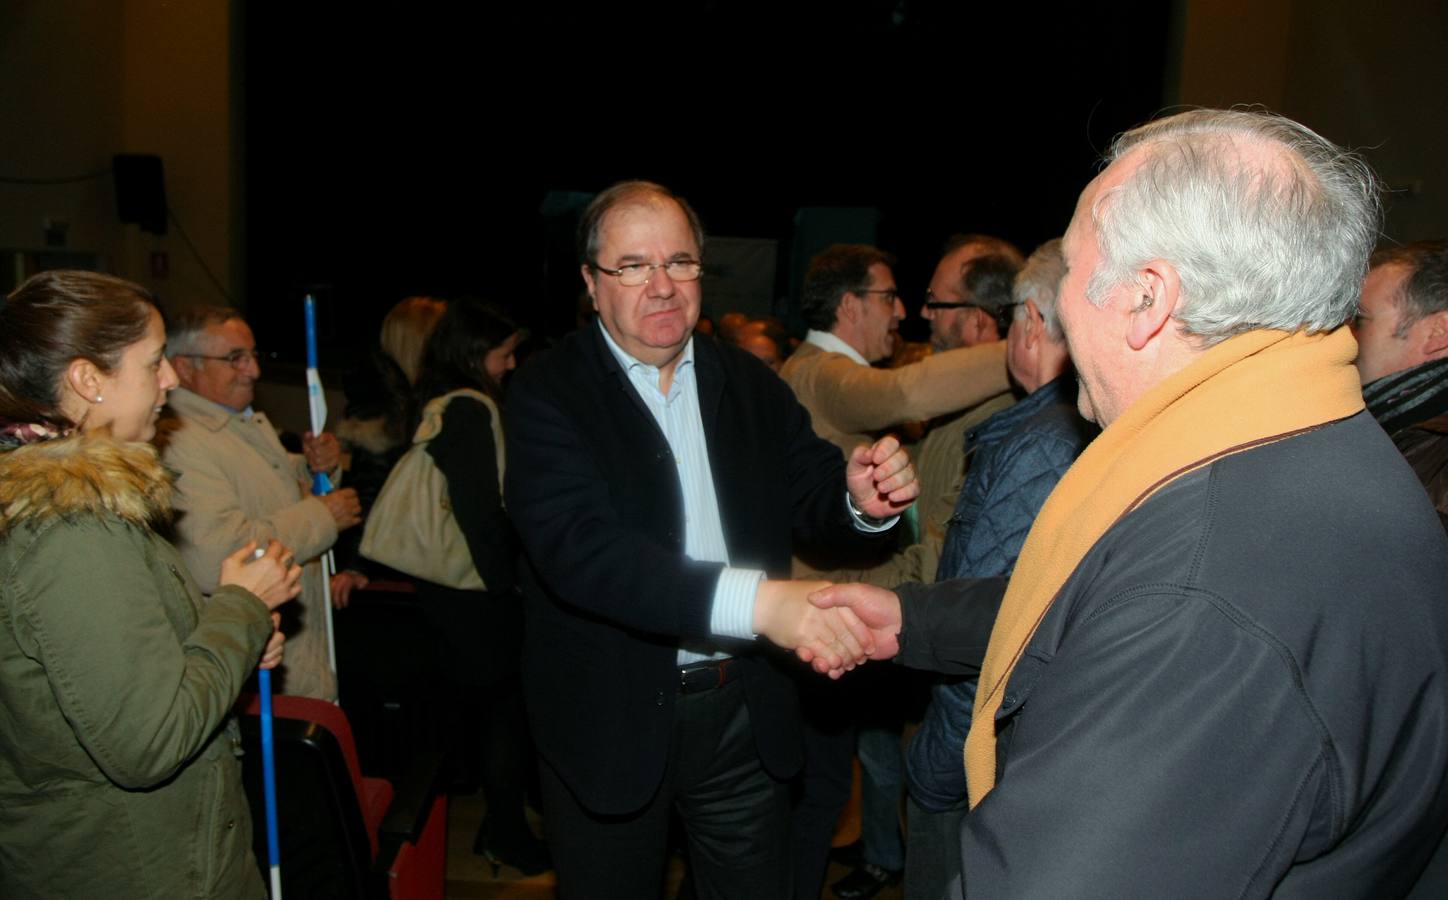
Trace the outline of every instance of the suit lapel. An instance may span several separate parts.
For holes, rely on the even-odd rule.
[[[667,449],[667,440],[652,413],[633,385],[626,371],[622,369],[617,360],[604,341],[601,323],[596,323],[590,327],[591,339],[586,345],[593,351],[596,364],[609,376],[612,386],[603,388],[606,395],[612,390],[620,392],[638,412],[648,431],[643,432],[654,436],[657,444]]]
[[[740,521],[740,516],[734,505],[740,500],[740,491],[730,489],[730,484],[737,484],[733,468],[738,460],[735,436],[725,433],[720,420],[726,381],[721,350],[712,340],[695,336],[695,380],[697,397],[717,506],[725,542],[731,559],[735,559],[737,552],[736,530]]]
[[[724,391],[724,380],[718,347],[710,341],[696,336],[694,341],[695,371],[695,382],[700,414],[711,459],[711,466],[717,468],[714,459],[714,449],[718,442],[718,422],[720,406]]]

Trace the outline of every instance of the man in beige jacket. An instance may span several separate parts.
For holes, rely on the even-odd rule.
[[[937,310],[932,318],[933,332],[939,323],[942,336],[932,343],[947,342],[951,348],[892,370],[869,365],[889,355],[898,324],[905,314],[891,269],[892,257],[868,245],[833,245],[813,259],[802,289],[801,310],[809,330],[805,341],[784,364],[780,373],[810,413],[814,430],[848,454],[855,445],[873,441],[875,432],[901,424],[957,413],[1008,393],[1004,342],[996,338],[968,345],[953,324],[958,312],[976,313],[978,309],[951,309],[948,317]],[[976,247],[955,247],[943,260],[932,283],[932,297],[939,282],[942,303],[975,305],[966,290]],[[955,498],[942,496],[952,486],[958,491],[960,474],[950,461],[948,484],[922,484],[922,504],[929,502],[934,512],[921,508],[921,523],[949,514]],[[828,568],[841,567],[843,561],[832,561]]]
[[[293,615],[282,622],[289,639],[279,692],[335,701],[338,687],[328,658],[327,617],[328,592],[319,558],[334,544],[338,531],[360,522],[360,506],[354,489],[340,489],[322,497],[310,496],[311,472],[336,473],[340,454],[335,438],[328,433],[304,438],[304,457],[287,453],[264,414],[253,410],[254,384],[260,374],[254,336],[236,310],[210,307],[186,311],[167,324],[167,351],[181,384],[169,397],[169,411],[159,427],[157,441],[167,465],[178,473],[175,498],[177,547],[205,593],[214,592],[221,559],[254,538],[260,547],[273,537],[292,549],[304,567],[302,592]]]
[[[905,314],[891,268],[892,257],[868,245],[833,245],[813,259],[802,289],[801,311],[809,330],[804,344],[787,360],[780,373],[812,415],[815,431],[847,453],[857,444],[871,442],[876,431],[905,422],[923,420],[969,407],[1008,389],[1004,345],[998,341],[935,354],[919,362],[892,369],[874,369],[869,364],[889,356],[898,324]]]
[[[937,353],[1003,341],[1013,309],[1012,284],[1025,259],[1015,246],[1000,238],[981,234],[960,234],[949,239],[927,289],[920,315],[931,323],[930,346]],[[965,435],[977,425],[1016,402],[1013,393],[1007,389],[970,407],[933,418],[925,436],[912,450],[922,494],[916,504],[917,541],[873,568],[830,573],[831,580],[864,582],[889,588],[906,581],[933,582],[947,527],[966,476]]]

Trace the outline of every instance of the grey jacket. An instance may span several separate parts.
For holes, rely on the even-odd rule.
[[[1415,476],[1365,411],[1341,422],[1221,459],[1171,483],[1115,524],[1085,556],[1050,608],[1010,679],[998,717],[998,785],[965,818],[961,836],[963,886],[950,897],[1378,898],[1448,895],[1441,868],[1422,876],[1448,825],[1448,540]],[[901,593],[906,606],[901,661],[965,672],[978,667],[989,629],[989,602],[968,604],[952,616],[948,594],[982,590],[979,582],[952,582]]]

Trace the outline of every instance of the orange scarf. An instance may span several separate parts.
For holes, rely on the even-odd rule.
[[[1026,540],[995,623],[982,668],[972,725],[964,748],[970,803],[974,808],[994,786],[997,765],[995,720],[1010,674],[1060,590],[1086,554],[1113,524],[1169,481],[1219,458],[1351,416],[1364,408],[1358,374],[1352,365],[1357,346],[1347,328],[1318,335],[1260,330],[1233,337],[1203,352],[1197,359],[1141,396],[1086,449],[1048,498]]]

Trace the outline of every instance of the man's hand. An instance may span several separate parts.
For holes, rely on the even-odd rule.
[[[897,594],[883,588],[858,583],[830,585],[810,594],[808,599],[815,607],[843,612],[850,610],[868,630],[871,636],[860,643],[872,648],[867,654],[870,660],[884,660],[892,658],[899,652],[898,636],[902,625],[901,603]],[[831,668],[831,677],[838,677]]]
[[[848,491],[857,509],[869,517],[885,519],[898,515],[908,507],[920,493],[920,487],[908,455],[894,436],[886,436],[871,446],[859,445],[852,451],[847,462],[846,477]]]
[[[339,442],[332,433],[324,432],[319,435],[314,435],[309,431],[303,435],[303,451],[310,471],[314,473],[332,473],[340,465],[341,453]]]
[[[835,678],[865,661],[874,649],[870,632],[849,609],[822,609],[811,605],[806,598],[810,593],[829,586],[829,582],[787,581],[766,581],[760,583],[755,602],[753,629],[782,648],[793,649],[804,662],[812,664],[817,671]]]
[[[354,488],[343,488],[315,498],[324,504],[335,521],[339,531],[361,523],[361,506]]]
[[[332,605],[337,610],[345,609],[350,602],[350,596],[353,590],[366,588],[371,581],[365,574],[352,570],[345,570],[332,576],[330,588]]]

